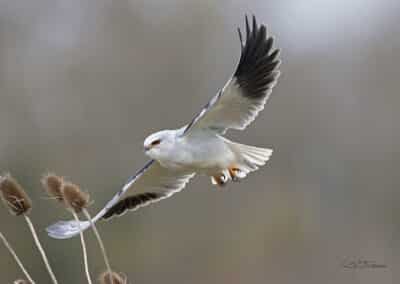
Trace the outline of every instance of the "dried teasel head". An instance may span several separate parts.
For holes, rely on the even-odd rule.
[[[81,190],[78,186],[72,183],[68,182],[62,185],[62,195],[66,206],[71,209],[77,213],[80,213],[83,209],[88,207],[89,203],[90,196],[86,193]]]
[[[32,207],[32,203],[29,197],[23,189],[21,185],[8,173],[0,177],[0,196],[3,201],[9,209],[11,213],[17,215],[17,216],[28,213]]]
[[[12,283],[15,284],[29,284],[31,283],[27,280],[21,279],[17,279],[19,280],[16,280]]]
[[[112,272],[110,276],[110,272],[106,271],[102,273],[99,278],[101,284],[127,284],[127,280],[126,276],[122,276],[119,274],[115,272]]]
[[[41,182],[44,189],[45,189],[49,196],[55,199],[60,202],[63,202],[64,200],[62,192],[63,178],[52,173],[48,173],[42,177]]]

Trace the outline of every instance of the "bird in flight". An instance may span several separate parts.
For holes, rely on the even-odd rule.
[[[172,130],[163,130],[150,135],[144,141],[145,154],[151,158],[136,174],[132,176],[122,188],[92,220],[92,222],[121,215],[130,210],[134,210],[169,197],[175,193],[181,191],[195,174],[202,174],[210,177],[212,184],[219,186],[224,185],[228,182],[241,180],[267,162],[272,153],[272,149],[262,148],[240,144],[229,140],[223,136],[229,129],[244,130],[256,117],[264,107],[279,76],[278,68],[280,64],[279,51],[273,47],[273,38],[267,35],[266,25],[258,25],[254,15],[250,24],[246,15],[245,22],[245,39],[238,27],[238,31],[241,48],[241,55],[235,71],[223,88],[215,95],[189,123],[181,128]],[[60,221],[48,227],[47,232],[52,238],[63,239],[72,237],[91,226],[88,221],[79,222],[74,221]]]

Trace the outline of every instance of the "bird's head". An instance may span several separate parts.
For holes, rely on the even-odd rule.
[[[173,147],[175,135],[174,131],[168,130],[164,130],[152,134],[147,137],[144,142],[144,148],[146,155],[154,159],[160,159],[164,156],[168,154],[169,150]]]

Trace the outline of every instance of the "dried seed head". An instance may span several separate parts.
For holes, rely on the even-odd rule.
[[[0,196],[3,201],[9,208],[11,213],[16,215],[27,214],[32,207],[32,203],[30,199],[26,193],[23,189],[13,177],[9,174],[6,174],[2,177],[0,177]]]
[[[79,186],[78,186],[72,183],[64,183],[62,186],[62,193],[66,206],[73,210],[77,213],[80,213],[84,208],[88,207],[90,195],[80,190]]]
[[[58,201],[61,202],[63,201],[62,186],[63,182],[63,178],[56,175],[52,173],[47,173],[49,174],[44,175],[42,179],[41,180],[42,185],[47,192],[50,197],[54,198]]]
[[[15,280],[14,283],[15,284],[30,284],[30,282],[26,280],[22,279],[17,279],[19,280]]]
[[[101,284],[127,284],[127,280],[126,276],[122,276],[115,272],[112,272],[110,276],[110,272],[106,271],[102,273],[99,278]]]

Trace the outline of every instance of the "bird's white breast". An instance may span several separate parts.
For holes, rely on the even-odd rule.
[[[162,165],[169,167],[192,170],[199,172],[213,172],[217,169],[225,168],[231,164],[235,157],[232,151],[222,138],[218,136],[215,132],[205,130],[203,131],[196,131],[196,133],[183,137],[177,136],[174,145],[169,152],[164,158],[159,160]]]

